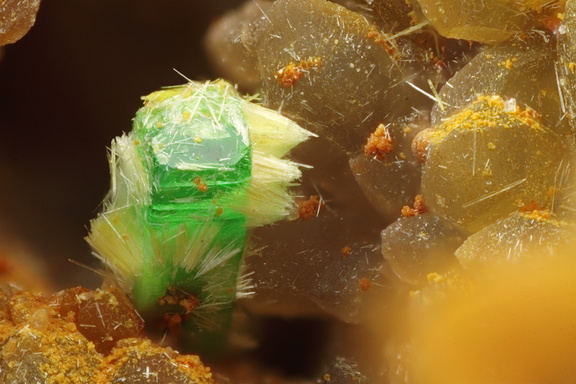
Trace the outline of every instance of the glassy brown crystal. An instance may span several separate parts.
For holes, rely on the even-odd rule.
[[[56,383],[69,384],[76,384],[93,380],[100,368],[101,356],[94,350],[94,345],[79,333],[74,324],[57,317],[55,312],[49,305],[49,300],[24,292],[15,292],[12,296],[10,302],[11,319],[2,323],[0,359],[0,382],[10,384],[17,383],[32,384],[41,383],[52,384]]]
[[[538,24],[538,20],[542,13],[558,3],[554,1],[524,0],[519,1],[493,0],[480,1],[474,0],[418,0],[423,13],[437,31],[442,35],[449,38],[469,40],[485,43],[497,43],[510,38],[513,34],[528,30]]]
[[[539,211],[535,210],[530,212],[515,212],[505,218],[485,227],[480,231],[469,237],[456,251],[456,257],[465,268],[472,270],[477,270],[483,267],[508,262],[513,263],[527,257],[538,258],[552,257],[562,251],[569,244],[575,229],[565,221],[560,220],[548,211]]]
[[[95,344],[97,350],[102,353],[108,353],[117,341],[121,339],[141,336],[144,325],[143,321],[133,306],[131,302],[119,288],[113,287],[106,290],[100,290],[93,291],[79,295],[80,301],[79,309],[76,317],[76,321],[78,329],[84,336]]]
[[[348,164],[348,157],[331,142],[323,138],[312,138],[291,151],[295,160],[305,164],[311,164],[314,168],[304,169],[301,187],[294,192],[296,201],[299,206],[299,218],[255,229],[251,241],[251,248],[258,250],[258,255],[247,258],[247,272],[253,272],[252,281],[255,287],[255,295],[245,303],[259,313],[272,314],[296,315],[329,313],[347,321],[356,321],[361,316],[366,294],[360,288],[362,277],[365,282],[380,279],[377,269],[382,259],[374,250],[378,241],[379,228],[386,223],[365,198],[354,178]],[[378,289],[375,284],[370,293]]]
[[[368,139],[364,147],[364,153],[350,159],[349,164],[355,179],[367,198],[376,210],[387,222],[391,222],[400,216],[402,207],[411,203],[415,195],[420,191],[420,163],[414,156],[410,147],[413,139],[420,130],[423,123],[405,122],[398,121],[387,125],[380,124]],[[376,135],[380,128],[384,128],[385,135]],[[386,145],[382,147],[382,139]],[[382,148],[390,149],[382,152]]]
[[[566,160],[566,146],[560,137],[540,123],[538,115],[531,109],[522,110],[511,100],[506,101],[496,96],[479,96],[477,100],[462,111],[453,115],[433,130],[426,132],[428,148],[422,174],[422,192],[427,204],[432,211],[444,215],[471,232],[475,232],[524,205],[534,201],[544,208],[550,208],[554,199],[558,181],[557,176]]]
[[[26,34],[34,24],[40,4],[40,0],[3,0],[0,4],[0,46],[16,42]]]
[[[111,286],[107,289],[89,290],[82,287],[75,287],[59,292],[53,296],[59,315],[72,321],[77,325],[79,331],[89,340],[94,343],[97,351],[101,353],[108,353],[118,340],[125,338],[139,337],[144,327],[143,321],[124,292],[115,286]]]
[[[414,216],[400,219],[383,230],[381,235],[382,241],[381,251],[387,264],[398,277],[403,281],[410,284],[423,285],[427,282],[427,274],[434,272],[441,273],[455,266],[457,261],[453,253],[462,243],[466,237],[465,233],[450,221],[438,215],[431,213],[425,213]]]
[[[400,216],[402,207],[409,204],[420,188],[420,169],[418,165],[405,159],[385,159],[381,160],[366,157],[363,153],[350,160],[350,166],[355,177],[359,185],[367,198],[378,212],[388,221],[390,221]]]
[[[474,101],[478,94],[498,95],[506,99],[513,98],[519,105],[536,110],[542,117],[543,124],[560,135],[567,135],[571,132],[566,113],[563,98],[559,93],[558,74],[556,68],[557,57],[554,37],[550,34],[541,31],[523,35],[489,47],[480,52],[449,80],[441,89],[437,102],[431,112],[432,124],[435,125]]]
[[[192,382],[205,384],[213,383],[209,369],[202,364],[197,356],[180,355],[168,348],[161,348],[144,339],[133,338],[135,331],[127,328],[135,311],[126,298],[114,288],[92,291],[81,288],[75,288],[58,293],[50,297],[45,297],[26,292],[4,287],[0,311],[5,316],[0,323],[0,382],[8,384],[105,384],[125,382],[122,378],[129,377],[131,382],[144,383]],[[79,332],[80,327],[91,328],[91,332]]]
[[[375,245],[371,242],[364,243],[358,240],[363,237],[368,241],[372,236],[370,232],[361,236],[345,225],[350,219],[335,216],[324,208],[320,210],[318,217],[294,220],[263,229],[254,234],[266,241],[266,248],[247,259],[248,271],[253,273],[252,280],[255,295],[243,304],[256,313],[269,315],[298,316],[325,316],[329,314],[347,322],[359,322],[365,314],[367,301],[387,283],[386,278],[380,274],[381,257]]]
[[[330,0],[336,3],[340,4],[353,11],[360,13],[372,22],[376,23],[384,32],[393,34],[409,28],[419,21],[419,8],[414,8],[418,6],[410,0],[372,0],[368,1],[364,0]]]
[[[266,14],[272,3],[266,0],[246,1],[243,6],[227,13],[214,22],[206,34],[204,42],[205,49],[217,73],[234,84],[238,84],[244,91],[255,92],[260,84],[260,74],[257,68],[257,58],[255,52],[249,51],[243,42],[242,35],[247,25]]]
[[[557,66],[559,74],[558,81],[558,85],[561,92],[562,109],[565,114],[565,118],[569,123],[574,133],[576,134],[576,81],[575,77],[576,73],[576,3],[573,1],[567,1],[565,11],[562,15],[563,21],[559,25],[556,31],[558,50],[558,61]]]
[[[212,375],[209,369],[204,367],[197,356],[181,355],[169,348],[164,348],[153,345],[149,340],[137,339],[123,339],[105,360],[104,365],[108,367],[104,373],[106,377],[104,383],[118,384],[123,383],[145,384],[154,383],[189,384],[189,383],[206,384],[213,384]]]
[[[409,41],[391,39],[362,16],[339,5],[323,0],[280,0],[275,2],[263,18],[253,25],[246,35],[246,45],[257,54],[259,70],[261,74],[261,92],[265,105],[281,112],[311,130],[334,142],[343,151],[356,152],[377,125],[411,113],[415,109],[429,108],[431,101],[412,86],[424,87],[425,77],[435,80],[436,76],[431,64],[418,59],[419,48]]]

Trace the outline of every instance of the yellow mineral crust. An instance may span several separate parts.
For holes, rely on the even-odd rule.
[[[135,377],[134,373],[130,373],[125,377],[125,367],[131,365],[137,366],[139,360],[147,362],[135,370],[141,369],[140,374],[145,377],[154,378],[163,384],[167,379],[174,383],[184,383],[183,378],[195,384],[208,384],[213,383],[212,374],[209,368],[205,367],[197,356],[187,355],[182,355],[169,348],[164,348],[154,345],[150,340],[142,339],[123,339],[118,345],[103,361],[103,375],[95,384],[107,384],[113,382],[129,382]],[[168,372],[167,366],[173,369],[173,372]]]
[[[435,129],[428,132],[429,143],[432,144],[439,142],[454,130],[482,130],[488,127],[494,127],[498,126],[510,129],[520,124],[527,125],[533,129],[538,130],[544,129],[540,123],[540,117],[536,111],[528,107],[524,109],[519,108],[513,101],[505,101],[502,97],[495,95],[478,95],[477,98],[470,106],[455,114],[449,119]]]
[[[203,384],[213,384],[211,370],[204,366],[197,356],[181,355],[169,348],[159,347],[147,339],[138,337],[139,325],[134,325],[130,313],[132,306],[127,307],[124,296],[120,296],[115,288],[93,291],[82,288],[71,288],[47,298],[0,285],[0,383],[7,384],[87,384],[104,384],[130,382],[147,383],[184,384],[190,383]],[[109,339],[113,340],[112,349],[104,348]],[[82,327],[89,327],[91,332],[81,331]],[[109,328],[125,329],[119,333]]]
[[[560,220],[552,216],[550,210],[534,210],[531,212],[519,212],[518,214],[524,218],[541,222],[544,222],[557,227],[565,227],[569,225],[568,221]]]
[[[91,382],[98,371],[103,358],[95,351],[94,344],[85,339],[77,330],[74,324],[61,319],[53,318],[49,319],[46,315],[46,321],[41,328],[28,322],[22,323],[15,326],[7,323],[2,324],[0,333],[2,339],[1,360],[0,365],[5,367],[0,376],[2,382],[12,383],[19,376],[18,367],[25,373],[21,378],[23,383],[32,383],[32,377],[44,377],[46,384],[71,384]],[[37,317],[43,309],[39,309],[30,317]],[[33,361],[29,354],[34,356]]]

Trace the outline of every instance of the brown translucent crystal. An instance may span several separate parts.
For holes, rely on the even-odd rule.
[[[399,217],[403,206],[410,204],[414,196],[418,191],[420,187],[420,170],[419,165],[405,159],[395,157],[381,160],[366,157],[363,153],[355,157],[350,160],[350,166],[357,181],[367,198],[372,204],[377,212],[389,222]]]
[[[114,285],[107,289],[90,290],[80,287],[75,287],[59,292],[54,296],[60,316],[75,322],[79,331],[89,340],[94,343],[97,350],[102,353],[108,353],[118,340],[125,338],[137,337],[141,335],[144,325],[143,321],[134,308],[131,302],[121,290]]]
[[[323,138],[313,138],[294,149],[292,153],[294,159],[299,162],[313,165],[312,169],[304,169],[301,187],[295,193],[300,206],[301,218],[254,229],[250,247],[258,250],[258,254],[247,258],[247,272],[253,272],[252,279],[256,294],[245,303],[258,313],[290,316],[316,314],[327,312],[347,321],[357,321],[362,314],[365,295],[358,289],[360,279],[364,277],[374,281],[381,279],[377,270],[381,258],[374,250],[377,246],[379,230],[386,223],[365,198],[348,165],[348,157],[331,142]]]
[[[439,123],[443,120],[475,100],[478,94],[498,95],[504,98],[514,98],[518,104],[532,108],[541,115],[543,124],[555,132],[563,135],[570,134],[570,127],[567,121],[562,97],[559,93],[558,76],[555,65],[557,57],[553,36],[544,32],[535,32],[514,38],[502,43],[489,47],[478,54],[450,79],[442,88],[431,114],[433,126]]]
[[[476,270],[480,268],[499,263],[510,262],[518,262],[521,258],[532,257],[551,257],[558,253],[569,244],[575,229],[565,221],[558,220],[556,216],[547,211],[534,211],[530,212],[515,212],[503,219],[486,227],[469,237],[455,253],[461,264],[466,268]]]
[[[102,353],[109,352],[119,339],[138,337],[143,329],[144,323],[130,301],[119,288],[113,287],[107,290],[96,290],[80,295],[80,305],[79,310],[76,316],[76,320],[79,331],[96,345],[96,349]]]
[[[417,21],[418,11],[414,9],[414,4],[409,0],[372,0],[368,1],[364,0],[330,0],[348,8],[363,15],[369,20],[377,24],[381,29],[387,33],[397,33],[411,27]]]
[[[423,13],[437,31],[442,35],[449,38],[470,40],[485,43],[496,43],[505,40],[514,34],[525,31],[538,24],[538,18],[542,17],[542,13],[548,12],[553,5],[557,5],[557,1],[535,0],[520,0],[516,1],[500,0],[487,0],[483,1],[473,0],[418,0]]]
[[[264,104],[283,113],[310,129],[333,141],[341,150],[353,152],[357,151],[377,125],[411,113],[414,108],[430,107],[431,101],[407,83],[418,86],[420,78],[416,75],[429,70],[427,77],[435,79],[431,64],[423,59],[427,54],[418,55],[419,49],[411,42],[391,38],[362,16],[339,5],[323,0],[280,0],[273,3],[266,16],[253,23],[244,35],[246,45],[258,56],[258,68],[261,74],[261,92]]]
[[[257,69],[257,59],[255,53],[248,50],[243,43],[242,35],[245,27],[259,17],[266,13],[271,4],[269,0],[246,1],[241,7],[225,14],[212,24],[205,37],[204,45],[210,59],[217,72],[232,83],[237,84],[244,90],[252,92],[256,91],[260,81],[260,75]]]
[[[258,236],[266,240],[267,247],[260,251],[261,255],[255,255],[247,258],[248,272],[253,272],[252,279],[255,295],[244,303],[253,312],[270,315],[297,316],[322,315],[328,313],[346,322],[359,322],[365,314],[368,296],[378,293],[378,289],[387,284],[386,279],[379,273],[381,258],[375,244],[361,242],[358,234],[345,226],[339,218],[325,209],[320,210],[319,216],[307,219],[300,219],[283,223],[277,226],[265,228],[257,232]],[[366,289],[370,285],[375,289]],[[372,236],[365,236],[368,240]]]
[[[364,149],[364,153],[350,159],[349,163],[356,181],[367,198],[372,204],[375,209],[387,222],[391,222],[400,216],[402,207],[411,203],[415,195],[420,191],[420,164],[412,153],[410,146],[414,137],[421,129],[419,125],[424,124],[401,120],[387,125],[379,124],[375,131],[369,136]]]
[[[139,328],[127,330],[134,321],[131,317],[135,312],[125,297],[114,288],[110,289],[91,291],[81,288],[75,288],[58,293],[50,297],[44,297],[9,288],[3,287],[0,312],[3,318],[0,324],[0,382],[4,384],[105,384],[125,382],[123,378],[129,378],[128,382],[147,383],[212,383],[210,370],[202,365],[197,356],[179,355],[170,349],[156,346],[146,339],[123,338],[136,334]],[[79,327],[92,328],[91,332],[80,332]],[[78,319],[87,321],[83,323],[77,323]]]
[[[432,272],[444,272],[458,263],[453,253],[462,243],[466,237],[463,231],[447,219],[432,213],[424,213],[414,216],[400,219],[386,228],[381,234],[382,240],[381,251],[388,265],[401,280],[410,284],[422,285],[427,282],[427,275]]]
[[[36,14],[40,5],[40,0],[4,0],[0,2],[0,46],[16,42],[26,34],[34,24],[36,18]]]
[[[80,306],[86,300],[82,296],[89,297],[94,293],[86,288],[79,286],[76,287],[68,288],[53,295],[53,300],[55,301],[55,305],[58,309],[60,316],[71,319],[72,321],[76,321],[78,313],[80,312]]]
[[[538,116],[531,109],[522,110],[511,100],[506,101],[496,96],[479,96],[477,100],[462,111],[453,115],[435,129],[428,132],[428,151],[422,174],[422,191],[427,204],[433,212],[443,214],[469,231],[474,232],[534,200],[544,208],[550,208],[555,197],[559,174],[566,159],[566,147],[562,139],[552,131],[540,124]]]
[[[101,357],[96,351],[93,344],[78,332],[74,324],[56,316],[56,312],[50,307],[48,300],[25,292],[15,292],[10,301],[11,312],[13,315],[10,320],[2,323],[0,334],[1,339],[0,362],[0,382],[8,384],[34,384],[38,383],[55,384],[73,384],[91,382],[100,368]]]
[[[557,30],[558,42],[558,61],[557,65],[559,72],[558,84],[562,93],[562,108],[566,115],[566,119],[570,124],[574,133],[576,134],[576,33],[576,2],[572,1],[567,1],[565,11],[563,15],[563,21]]]

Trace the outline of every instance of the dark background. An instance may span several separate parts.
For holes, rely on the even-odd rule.
[[[64,288],[74,285],[97,286],[101,280],[96,274],[71,263],[67,259],[73,259],[93,267],[98,266],[83,238],[87,234],[89,222],[99,211],[99,206],[109,187],[107,148],[114,137],[131,129],[131,119],[141,103],[140,97],[166,85],[180,84],[185,81],[173,69],[192,79],[215,78],[203,50],[202,38],[211,23],[226,10],[241,4],[240,0],[42,0],[35,26],[21,41],[4,47],[0,64],[0,228],[4,237],[12,236],[27,245],[33,253],[40,256],[57,288]]]

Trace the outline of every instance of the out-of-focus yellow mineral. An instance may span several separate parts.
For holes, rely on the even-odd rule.
[[[576,380],[574,344],[576,339],[576,282],[574,275],[576,264],[572,255],[539,258],[535,255],[519,263],[492,266],[476,276],[467,290],[458,285],[437,285],[429,288],[426,300],[415,301],[410,320],[409,355],[404,360],[410,376],[409,383],[444,384],[539,384],[543,383],[554,384],[572,383]]]

